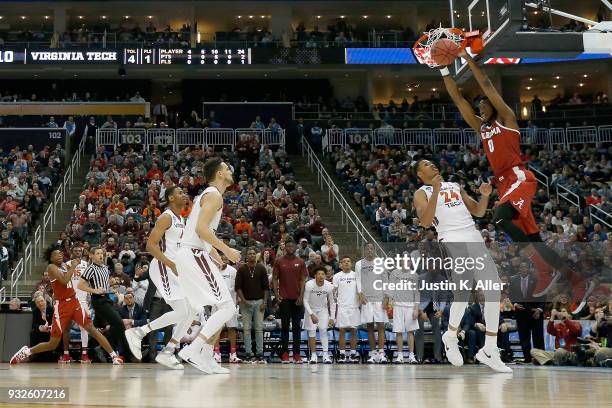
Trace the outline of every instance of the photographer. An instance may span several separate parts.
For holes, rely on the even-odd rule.
[[[586,359],[592,356],[593,360],[592,365],[597,366],[612,367],[612,349],[610,345],[612,341],[612,331],[609,329],[612,318],[611,316],[606,316],[603,308],[596,308],[594,314],[595,322],[591,325],[590,335],[587,337],[588,343],[582,345]],[[578,352],[579,358],[583,355],[579,352]]]
[[[546,332],[555,337],[555,351],[551,352],[535,348],[531,349],[531,355],[535,363],[543,366],[552,362],[555,366],[571,365],[576,365],[577,361],[577,357],[574,346],[577,342],[582,330],[580,323],[570,319],[571,316],[564,307],[560,310],[552,309]],[[560,320],[556,324],[555,320]]]

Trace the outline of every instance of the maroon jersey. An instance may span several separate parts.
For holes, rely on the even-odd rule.
[[[521,158],[520,145],[520,131],[503,126],[496,120],[492,125],[482,125],[480,131],[483,147],[490,165],[496,177],[498,178],[514,167],[523,167],[523,162]]]
[[[73,288],[71,280],[65,285],[61,283],[56,279],[52,279],[51,282],[53,293],[55,300],[64,300],[70,298],[75,298],[76,294]],[[68,272],[65,268],[65,264],[61,264],[63,265],[59,268],[61,273],[65,274]]]

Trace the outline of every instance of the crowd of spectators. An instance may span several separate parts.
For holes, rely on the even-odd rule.
[[[147,238],[164,207],[163,199],[165,190],[173,185],[179,186],[190,198],[181,215],[188,217],[193,198],[205,188],[201,175],[203,162],[216,153],[211,149],[188,148],[176,154],[171,151],[155,150],[148,152],[130,150],[109,152],[100,146],[92,157],[85,184],[64,231],[60,235],[58,243],[64,250],[66,260],[70,259],[74,246],[81,246],[86,254],[91,247],[102,245],[108,254],[108,266],[111,272],[111,295],[118,309],[124,308],[130,293],[135,303],[143,308],[144,317],[125,322],[128,329],[136,321],[143,324],[158,317],[150,313],[146,295],[150,282],[145,278],[150,258],[146,250]],[[339,248],[327,230],[305,190],[294,180],[292,164],[283,150],[272,151],[268,146],[262,146],[255,137],[245,136],[237,144],[234,152],[225,149],[219,153],[233,170],[236,183],[225,193],[223,215],[216,233],[223,241],[242,252],[245,260],[248,247],[257,250],[257,261],[263,264],[270,280],[275,259],[284,254],[286,239],[298,243],[297,255],[303,259],[311,269],[326,264],[330,274],[337,268]],[[41,294],[51,295],[48,278],[43,277],[32,296],[32,307]],[[277,305],[270,301],[266,313],[268,320],[274,320]]]
[[[54,147],[46,146],[39,151],[29,144],[25,149],[18,145],[8,150],[0,149],[0,283],[8,278],[10,270],[18,259],[19,254],[27,243],[29,234],[38,221],[43,208],[49,199],[55,185],[60,178],[64,163],[65,152],[60,145]]]
[[[363,213],[365,220],[377,229],[384,242],[436,242],[435,231],[418,232],[419,221],[411,205],[414,194],[421,184],[417,179],[414,165],[421,157],[436,161],[445,180],[458,182],[471,195],[477,198],[479,185],[491,179],[492,175],[482,148],[471,146],[438,146],[434,149],[428,146],[407,146],[397,147],[360,145],[336,149],[329,157],[330,163],[335,169],[338,180],[350,194]],[[533,202],[534,213],[544,242],[560,253],[565,260],[588,276],[607,277],[612,271],[612,242],[606,225],[590,219],[587,207],[593,205],[609,214],[612,210],[609,201],[612,195],[608,185],[610,178],[610,147],[598,144],[572,145],[571,151],[560,147],[552,151],[536,146],[528,146],[524,151],[524,160],[549,177],[551,196],[541,185]],[[508,282],[520,275],[522,269],[533,276],[540,265],[535,262],[521,260],[519,249],[504,232],[498,231],[491,222],[491,210],[485,216],[476,220],[476,224],[496,261],[503,279]],[[552,192],[557,185],[565,187],[580,197],[580,208],[554,196]],[[596,308],[606,306],[610,290],[603,286],[587,309],[591,316]],[[554,303],[547,303],[539,319],[550,315]],[[517,312],[511,302],[505,314],[516,318]],[[558,296],[570,298],[566,288],[561,288]],[[568,313],[575,309],[568,304],[565,308],[569,318],[577,318]],[[531,360],[529,349],[524,348],[526,362]],[[544,348],[543,341],[534,343],[535,348]],[[552,321],[563,315],[552,312]],[[492,206],[498,198],[492,195]]]
[[[190,46],[191,26],[187,24],[183,24],[180,29],[176,30],[167,25],[162,29],[158,29],[151,20],[143,27],[131,19],[127,19],[118,24],[105,20],[101,20],[94,24],[87,24],[80,22],[63,32],[53,32],[52,28],[13,30],[0,32],[0,45],[19,43],[45,44],[53,48],[86,47],[111,47],[136,44],[147,46],[181,47],[185,48]]]

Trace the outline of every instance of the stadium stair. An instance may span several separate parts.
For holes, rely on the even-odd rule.
[[[316,180],[316,176],[309,168],[305,159],[302,156],[296,155],[291,157],[295,177],[296,181],[307,191],[311,200],[315,205],[322,220],[332,235],[335,243],[339,245],[340,251],[340,256],[349,255],[354,263],[361,258],[361,251],[357,246],[356,232],[347,232],[346,225],[342,225],[339,210],[333,210],[330,204],[327,191],[321,190]],[[358,209],[354,206],[355,213],[359,214]],[[345,196],[351,205],[353,203]]]
[[[46,232],[45,239],[43,243],[43,250],[41,256],[33,256],[32,274],[24,281],[19,285],[19,290],[18,295],[21,300],[29,300],[32,292],[37,284],[40,280],[47,264],[44,258],[44,252],[47,247],[58,240],[61,232],[65,230],[66,225],[72,214],[73,205],[78,202],[78,198],[83,189],[85,178],[89,168],[88,163],[90,158],[89,154],[86,153],[81,156],[81,161],[79,169],[74,175],[74,183],[66,194],[66,203],[56,209],[56,222],[52,224],[52,230]],[[50,203],[42,210],[42,215],[52,203]],[[33,233],[31,233],[29,239],[33,239]],[[32,230],[36,230],[35,226]]]

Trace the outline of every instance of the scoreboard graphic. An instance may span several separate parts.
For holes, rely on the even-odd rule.
[[[194,49],[172,48],[126,48],[121,50],[58,50],[8,49],[0,50],[0,65],[17,64],[34,64],[107,65],[192,65],[196,66],[209,65],[246,65],[251,64],[251,48],[231,49],[201,48]]]

